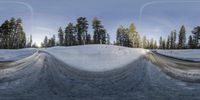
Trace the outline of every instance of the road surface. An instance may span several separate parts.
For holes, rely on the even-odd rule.
[[[18,61],[12,62],[0,63],[0,100],[200,100],[200,85],[198,82],[198,77],[192,80],[186,75],[182,73],[176,76],[177,71],[173,72],[170,68],[175,69],[179,69],[179,71],[192,71],[186,66],[190,65],[191,69],[198,70],[198,64],[176,60],[169,58],[153,53],[149,53],[128,65],[123,67],[119,69],[114,70],[105,72],[89,72],[76,69],[71,67],[57,59],[51,55],[45,52],[39,51],[33,55],[24,59]],[[180,64],[184,65],[183,69],[178,65]],[[181,78],[180,75],[184,75]]]

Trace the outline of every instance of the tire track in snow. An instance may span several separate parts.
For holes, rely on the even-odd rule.
[[[6,68],[0,70],[0,100],[58,100],[108,100],[128,100],[132,99],[137,100],[157,100],[180,99],[184,100],[193,99],[198,99],[200,91],[200,85],[196,84],[188,83],[173,79],[169,78],[155,67],[156,66],[142,57],[128,65],[118,69],[106,72],[100,73],[89,72],[76,69],[73,68],[60,61],[51,55],[47,53],[39,51],[36,56],[29,57],[26,61],[22,60],[17,62],[23,62],[25,63],[15,65],[14,62],[11,67]],[[181,84],[189,84],[188,86]],[[3,78],[6,77],[6,80]]]

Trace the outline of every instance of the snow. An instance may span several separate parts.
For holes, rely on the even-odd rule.
[[[181,59],[189,60],[194,61],[200,61],[200,49],[184,49],[186,50],[180,49],[182,50],[157,50],[158,53],[169,56]]]
[[[185,81],[177,80],[181,78],[175,79],[169,76],[166,71],[164,71],[159,67],[150,61],[144,58],[143,55],[149,50],[128,48],[116,46],[98,45],[87,45],[85,46],[61,47],[56,47],[44,49],[40,49],[39,53],[34,53],[35,56],[27,57],[29,58],[21,60],[8,64],[4,64],[9,68],[4,68],[0,69],[0,96],[1,100],[71,100],[100,100],[104,99],[109,100],[150,100],[199,100],[200,87],[200,83],[192,83]],[[187,78],[192,78],[199,79],[199,76],[194,76],[189,74],[182,70],[176,69],[172,66],[166,66],[168,64],[171,65],[175,62],[167,63],[167,59],[162,59],[164,64],[161,65],[166,64],[164,68],[178,76],[181,76]],[[73,67],[86,70],[94,71],[94,69],[94,68],[98,68],[95,71],[112,70],[110,69],[120,68],[119,74],[114,71],[109,71],[106,73],[87,72],[70,68],[69,64],[74,65]],[[197,74],[199,73],[196,69],[191,71],[196,71],[192,74]],[[20,50],[17,50],[17,52],[24,53]],[[28,52],[26,48],[24,52]],[[131,62],[128,66],[127,64]],[[138,58],[143,57],[140,59]]]
[[[81,70],[97,72],[107,71],[122,67],[129,64],[134,61],[138,59],[145,54],[146,51],[143,49],[136,49],[124,47],[109,45],[85,45],[83,46],[62,47],[55,47],[44,49],[41,50],[48,52],[49,53],[58,59],[70,66]]]
[[[24,49],[0,49],[0,62],[9,61],[15,61],[21,59],[22,59],[31,55],[37,51],[36,49],[32,48],[26,48]]]

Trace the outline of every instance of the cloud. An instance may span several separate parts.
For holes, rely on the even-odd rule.
[[[46,33],[47,34],[51,34],[51,35],[55,33],[56,33],[56,31],[52,29],[46,27],[42,27],[38,26],[33,29],[39,31]]]

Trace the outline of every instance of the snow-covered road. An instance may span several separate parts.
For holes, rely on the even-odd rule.
[[[162,56],[152,54],[144,55],[133,61],[129,64],[112,70],[97,72],[93,71],[89,71],[79,70],[76,68],[68,66],[67,64],[50,54],[43,51],[38,51],[33,55],[27,58],[13,62],[9,63],[0,63],[0,66],[7,66],[5,67],[1,67],[0,72],[0,100],[200,100],[200,83],[192,83],[172,78],[164,73],[163,66],[157,67],[158,63],[157,62],[159,57]],[[168,62],[172,62],[168,59],[162,57],[162,61],[166,60]],[[170,67],[167,63],[168,67],[172,68],[181,69],[174,66]]]

